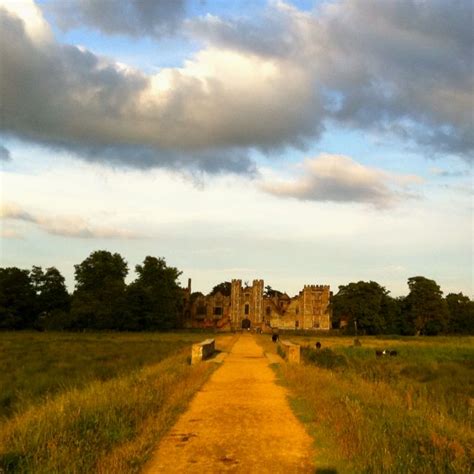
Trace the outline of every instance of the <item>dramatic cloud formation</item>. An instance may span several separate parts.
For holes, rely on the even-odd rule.
[[[346,156],[323,154],[316,158],[306,160],[302,166],[303,173],[300,178],[291,181],[269,182],[263,184],[262,189],[271,194],[281,197],[292,197],[300,200],[367,203],[379,208],[391,207],[400,200],[415,197],[406,189],[409,184],[419,183],[420,179],[414,176],[403,176],[392,174],[365,166],[358,163]]]
[[[468,0],[422,2],[415,0],[400,2],[370,2],[366,0],[345,0],[328,3],[315,12],[304,12],[282,2],[271,4],[262,18],[230,20],[209,16],[187,21],[187,31],[203,40],[206,45],[180,68],[166,68],[151,76],[97,56],[82,48],[57,44],[37,7],[31,2],[21,0],[22,8],[12,8],[8,2],[0,0],[1,41],[0,64],[2,130],[22,139],[68,150],[86,159],[143,168],[157,166],[175,169],[188,168],[212,173],[219,172],[250,173],[256,170],[248,155],[252,149],[277,152],[287,147],[304,148],[308,141],[319,137],[328,123],[402,137],[405,144],[416,143],[434,155],[442,153],[454,154],[472,160],[474,145],[472,126],[473,99],[471,5]],[[109,33],[144,34],[159,36],[183,14],[183,2],[73,0],[57,3],[64,26],[91,25]]]
[[[65,1],[54,1],[47,6],[56,16],[59,26],[64,29],[85,26],[100,30],[104,33],[114,35],[121,34],[138,37],[147,35],[155,37],[160,37],[174,32],[178,26],[185,12],[185,0],[180,0],[69,0]]]
[[[415,0],[400,2],[375,2],[364,0],[344,0],[325,4],[318,11],[305,13],[280,1],[268,9],[263,19],[241,20],[224,20],[210,15],[187,23],[188,28],[210,44],[280,61],[285,60],[304,65],[314,84],[325,96],[325,113],[327,118],[351,127],[374,130],[398,135],[405,140],[412,140],[436,153],[458,154],[466,159],[472,159],[474,148],[473,117],[474,98],[472,92],[474,87],[473,66],[472,3],[468,0],[423,2]]]
[[[132,232],[126,230],[116,229],[100,226],[95,226],[91,225],[81,218],[77,217],[66,217],[62,216],[56,217],[49,217],[36,213],[31,213],[17,205],[11,204],[3,204],[0,208],[0,219],[7,220],[20,221],[35,224],[43,231],[49,234],[66,237],[83,238],[129,239],[140,237]],[[14,231],[6,229],[5,231],[11,239],[17,235]]]
[[[317,118],[320,105],[303,68],[278,65],[249,55],[210,49],[204,50],[180,69],[166,69],[151,77],[106,61],[80,48],[53,43],[37,43],[27,34],[20,19],[2,10],[3,45],[16,44],[15,48],[2,47],[0,79],[3,89],[2,128],[20,137],[57,147],[62,147],[90,158],[137,166],[195,167],[210,172],[221,171],[248,172],[254,169],[245,150],[252,146],[269,149],[292,144],[299,145],[302,137],[314,135],[320,125]],[[288,83],[288,72],[293,80]]]
[[[2,145],[0,145],[0,162],[3,161],[9,161],[11,160],[10,151]]]

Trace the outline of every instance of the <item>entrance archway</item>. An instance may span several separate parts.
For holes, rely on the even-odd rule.
[[[249,329],[251,327],[251,323],[250,319],[246,318],[242,320],[242,329]]]

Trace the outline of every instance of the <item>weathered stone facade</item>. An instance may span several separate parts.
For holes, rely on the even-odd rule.
[[[290,297],[285,293],[275,292],[264,294],[264,280],[254,280],[252,284],[243,286],[241,280],[235,279],[231,281],[230,296],[218,292],[213,295],[196,295],[192,296],[190,282],[186,291],[184,323],[185,327],[216,328],[222,330],[228,330],[244,328],[256,328],[266,332],[275,328],[288,329],[304,329],[327,330],[331,327],[329,306],[330,298],[330,289],[328,285],[305,285],[298,295]]]

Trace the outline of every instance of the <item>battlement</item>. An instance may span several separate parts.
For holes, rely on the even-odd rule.
[[[196,327],[222,327],[222,322],[227,321],[231,329],[271,327],[275,328],[312,329],[322,329],[326,330],[330,328],[330,311],[328,310],[331,294],[329,285],[320,285],[308,284],[303,287],[296,296],[291,298],[285,293],[274,291],[271,297],[265,296],[263,279],[253,279],[251,284],[235,278],[231,280],[231,286],[230,297],[217,299],[210,295],[192,301],[188,301],[186,309],[190,323]]]
[[[329,291],[330,287],[329,285],[304,285],[304,286],[303,290],[307,290],[322,291]]]

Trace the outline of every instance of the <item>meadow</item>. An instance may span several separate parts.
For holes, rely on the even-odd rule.
[[[302,345],[302,364],[275,366],[280,382],[288,386],[292,407],[315,439],[316,465],[337,473],[473,473],[474,446],[473,427],[474,395],[474,337],[360,337],[361,346],[354,346],[354,338],[334,337],[286,337],[292,341]],[[261,342],[267,351],[276,352],[277,346],[261,335]],[[396,350],[397,356],[376,357],[375,350]],[[318,339],[323,346],[318,350],[313,347]]]
[[[37,333],[20,332],[16,333],[0,333],[0,392],[2,396],[3,419],[0,423],[0,472],[71,473],[105,472],[139,472],[162,435],[168,430],[194,394],[214,369],[214,364],[189,365],[190,344],[207,336],[199,333]],[[217,346],[225,349],[232,341],[232,336],[222,336]]]
[[[139,472],[160,440],[215,368],[213,364],[189,365],[189,348],[192,343],[207,338],[206,333],[62,333],[0,332],[0,385],[1,407],[0,436],[0,472],[71,473],[128,473]],[[472,426],[474,407],[474,337],[360,337],[361,346],[354,346],[354,337],[310,337],[290,335],[284,337],[302,345],[303,364],[297,365],[274,365],[280,382],[288,387],[291,406],[315,439],[316,466],[325,472],[350,473],[473,473],[474,445]],[[217,347],[228,351],[235,339],[235,334],[218,335]],[[268,335],[256,336],[267,352],[278,352]],[[396,357],[376,357],[375,350],[396,350]],[[320,350],[313,348],[317,339],[323,344]]]
[[[202,339],[204,335],[197,333],[143,333],[95,332],[87,333],[48,332],[44,333],[22,331],[18,332],[0,332],[0,420],[25,410],[29,405],[41,403],[51,396],[70,389],[83,387],[89,382],[98,380],[103,381],[129,373],[146,365],[157,363],[184,347]]]

